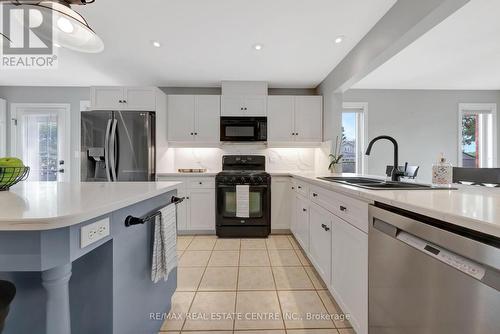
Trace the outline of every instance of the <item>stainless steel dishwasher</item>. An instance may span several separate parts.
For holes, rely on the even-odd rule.
[[[383,205],[370,206],[369,243],[369,334],[500,334],[500,239],[479,233],[447,223]]]

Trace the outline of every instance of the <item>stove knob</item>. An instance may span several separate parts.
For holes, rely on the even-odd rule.
[[[258,182],[261,183],[263,182],[263,178],[259,176],[258,178]]]
[[[236,182],[236,178],[235,177],[231,177],[231,182],[234,182],[232,183]]]

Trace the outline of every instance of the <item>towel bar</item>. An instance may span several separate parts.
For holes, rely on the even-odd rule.
[[[128,227],[135,225],[144,224],[151,221],[152,220],[159,216],[161,216],[161,211],[157,211],[153,213],[142,218],[136,217],[130,215],[126,217],[125,222],[125,226]],[[182,197],[180,198],[175,196],[172,196],[170,202],[170,203],[175,205],[180,203],[186,198]]]

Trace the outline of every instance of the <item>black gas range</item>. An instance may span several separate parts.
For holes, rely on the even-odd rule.
[[[216,217],[216,234],[220,237],[267,237],[271,231],[270,221],[271,213],[271,176],[265,172],[265,156],[251,155],[227,155],[223,157],[223,171],[216,175],[216,200],[217,204]],[[248,211],[243,215],[239,215],[237,195],[237,186],[244,186],[248,186]]]

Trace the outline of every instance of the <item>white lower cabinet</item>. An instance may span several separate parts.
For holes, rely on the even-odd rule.
[[[358,334],[368,334],[368,328],[368,204],[358,199],[352,198],[331,190],[307,183],[306,181],[293,178],[291,182],[293,213],[291,223],[291,231],[326,284],[345,314],[349,314],[352,325]]]
[[[327,286],[330,284],[331,278],[331,267],[332,263],[331,259],[332,253],[332,220],[334,219],[332,214],[326,210],[315,204],[311,203],[309,207],[309,225],[310,229],[309,238],[309,256],[311,261]]]
[[[178,197],[182,197],[186,198],[183,202],[177,205],[177,230],[182,233],[208,232],[215,232],[215,208],[216,204],[215,181],[215,177],[181,177],[159,176],[157,180],[162,181],[182,182],[183,183],[178,190]]]
[[[177,204],[176,208],[177,220],[177,229],[181,231],[189,229],[188,228],[187,224],[188,220],[188,203],[185,199],[184,201],[178,204]],[[186,191],[185,187],[181,187],[178,191],[178,197],[183,197],[186,199],[187,194]]]
[[[291,220],[292,216],[291,212],[293,207],[291,202],[292,196],[290,190],[291,185],[289,177],[275,177],[273,176],[271,180],[271,230],[287,230],[291,229]]]
[[[351,314],[351,322],[359,334],[368,334],[368,235],[340,218],[333,216],[332,253],[332,277],[330,287],[332,294],[343,310]]]
[[[188,197],[187,202],[189,218],[188,229],[197,231],[200,230],[205,231],[210,230],[215,230],[215,189],[190,189],[188,192]]]
[[[294,227],[294,235],[297,240],[302,248],[307,252],[309,251],[309,206],[310,202],[305,198],[298,194],[295,194],[294,207],[295,216]]]

